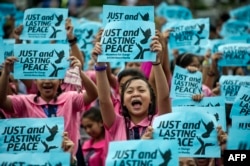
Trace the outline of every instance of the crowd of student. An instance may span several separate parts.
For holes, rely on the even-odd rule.
[[[100,166],[105,165],[105,160],[108,150],[108,145],[109,141],[140,139],[151,139],[153,130],[151,126],[152,122],[156,116],[171,113],[171,100],[169,96],[171,86],[172,66],[176,65],[187,69],[191,72],[201,71],[203,74],[203,79],[202,94],[197,94],[192,96],[193,100],[200,101],[205,96],[214,96],[219,95],[219,84],[217,84],[220,74],[218,70],[217,62],[221,55],[217,53],[213,55],[208,54],[202,58],[190,53],[184,53],[178,56],[178,50],[167,50],[167,46],[169,31],[165,32],[157,31],[151,42],[150,48],[152,52],[156,52],[156,61],[139,63],[137,62],[127,62],[124,69],[118,72],[118,75],[114,74],[108,63],[97,62],[97,58],[102,52],[100,42],[102,31],[97,34],[91,59],[95,64],[92,71],[83,71],[84,57],[78,47],[74,40],[73,27],[69,18],[67,19],[65,27],[67,32],[67,38],[71,47],[70,58],[70,68],[78,68],[82,86],[81,93],[78,93],[74,86],[58,79],[50,80],[45,79],[29,80],[15,80],[11,74],[14,62],[18,60],[15,56],[7,57],[1,69],[0,86],[0,112],[2,118],[18,118],[31,117],[42,118],[54,116],[63,116],[65,121],[65,129],[63,145],[63,150],[72,152],[72,164],[77,157],[78,165]],[[223,165],[222,160],[218,159],[188,158],[180,158],[178,163],[182,166],[187,165],[202,166]],[[218,126],[218,141],[220,142],[223,152],[228,135]],[[13,36],[16,40],[16,44],[22,42],[19,38],[22,31],[22,25],[13,29]],[[80,140],[80,127],[83,127],[90,138],[82,143]],[[170,63],[168,55],[170,51],[177,52],[176,58]],[[18,89],[22,82],[25,86],[27,94],[20,94]],[[213,61],[207,64],[209,58]],[[238,71],[238,67],[233,69]],[[51,114],[50,110],[55,110]],[[92,76],[90,79],[89,72]]]

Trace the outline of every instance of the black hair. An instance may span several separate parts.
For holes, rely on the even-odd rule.
[[[179,67],[185,68],[192,63],[194,57],[198,57],[197,56],[191,53],[184,53],[180,54],[178,57],[177,55],[176,61],[176,65],[181,66]]]
[[[100,110],[98,107],[92,107],[86,111],[83,115],[82,118],[87,118],[93,121],[98,122],[103,122]]]
[[[83,114],[82,119],[85,118],[87,118],[95,122],[99,123],[103,123],[103,121],[100,109],[97,107],[92,107],[90,108]],[[101,128],[102,130],[101,129],[101,134],[104,138],[105,134],[105,130],[103,125]],[[80,126],[83,127],[83,125]]]
[[[57,100],[57,97],[64,91],[60,88],[62,87],[60,85],[57,90],[57,93],[55,97],[54,98],[54,102],[58,101]],[[34,102],[38,103],[36,102],[38,102],[38,97],[42,96],[41,95],[40,91],[39,90],[34,98]]]
[[[225,22],[230,19],[230,14],[228,12],[225,12],[221,13],[219,17],[221,22]]]
[[[0,111],[0,119],[6,119],[6,118],[2,111]]]
[[[138,77],[145,79],[146,79],[146,76],[141,71],[137,69],[129,68],[130,69],[125,69],[121,71],[118,75],[118,80],[119,84],[122,78],[127,76]]]
[[[213,25],[211,23],[209,27],[210,31],[211,32],[215,32],[216,34],[216,27]]]
[[[156,97],[153,89],[146,78],[135,76],[126,81],[122,87],[121,96],[121,100],[122,114],[125,120],[126,128],[126,133],[128,140],[129,138],[129,134],[130,122],[131,116],[130,118],[129,112],[126,106],[123,105],[124,101],[124,94],[126,90],[131,83],[132,81],[136,80],[140,80],[144,81],[147,85],[149,89],[150,93],[150,95],[151,103],[149,104],[148,113],[148,118],[151,124],[153,116],[156,114]]]

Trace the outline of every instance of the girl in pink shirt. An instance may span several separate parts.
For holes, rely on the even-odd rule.
[[[83,154],[85,159],[85,162],[87,166],[104,166],[105,164],[104,148],[105,144],[105,130],[104,128],[100,110],[96,107],[92,107],[86,112],[85,112],[82,118],[82,125],[86,132],[91,138],[89,140],[85,141],[82,147]]]
[[[155,96],[153,89],[147,80],[140,77],[133,77],[126,81],[122,87],[121,96],[122,115],[117,114],[114,110],[114,107],[111,98],[106,97],[110,95],[110,87],[107,76],[106,71],[106,67],[105,63],[96,63],[95,69],[96,71],[97,84],[98,96],[101,112],[104,124],[107,131],[105,137],[107,143],[110,141],[121,140],[140,139],[141,135],[145,132],[146,128],[151,125],[153,119],[156,114],[156,104],[158,111],[158,115],[160,115],[171,112],[171,108],[169,98],[169,91],[167,81],[160,63],[162,47],[161,43],[159,41],[159,36],[152,37],[151,47],[151,51],[156,52],[157,54],[156,60],[153,64],[152,70],[156,73],[155,76],[156,88],[157,92]],[[102,51],[101,48],[100,43],[96,43],[95,47],[93,51],[92,55],[95,60],[97,59],[97,55],[100,55]]]
[[[96,99],[97,95],[97,90],[95,84],[80,70],[80,74],[82,82],[85,86],[85,91],[78,93],[75,91],[62,92],[60,87],[61,81],[56,79],[47,80],[47,79],[40,80],[36,80],[38,92],[37,94],[30,94],[10,96],[7,95],[7,91],[5,87],[8,85],[8,78],[10,73],[13,68],[13,64],[18,59],[15,57],[8,57],[5,62],[1,77],[0,78],[0,99],[1,97],[0,107],[7,113],[13,114],[14,113],[20,118],[24,117],[43,118],[57,116],[63,116],[64,118],[65,131],[67,131],[70,139],[73,141],[76,146],[74,148],[74,152],[76,152],[78,146],[79,132],[79,112],[86,111],[85,106],[89,105],[92,101]],[[71,62],[71,66],[81,66],[81,63],[76,57],[72,56],[70,58]]]

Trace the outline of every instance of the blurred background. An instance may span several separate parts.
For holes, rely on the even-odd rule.
[[[229,11],[234,8],[250,4],[250,0],[1,0],[0,2],[7,2],[14,3],[19,10],[25,10],[26,8],[39,7],[64,7],[62,8],[68,7],[71,16],[80,17],[85,17],[91,20],[97,20],[100,12],[102,11],[102,4],[128,5],[152,5],[157,6],[162,2],[166,2],[171,5],[172,4],[176,4],[181,5],[187,7],[191,10],[194,17],[209,17],[213,20],[218,17],[221,13],[225,13]]]
[[[210,19],[211,31],[215,31],[215,27],[221,26],[223,22],[227,21],[230,17],[229,12],[233,9],[245,6],[250,4],[250,0],[0,0],[0,4],[7,3],[11,3],[15,5],[17,11],[14,17],[3,18],[1,15],[0,21],[4,22],[3,29],[4,33],[3,38],[9,38],[12,29],[16,26],[20,25],[22,20],[23,12],[25,9],[30,8],[40,7],[45,8],[69,8],[69,16],[81,19],[81,18],[86,19],[92,21],[101,21],[101,17],[102,9],[103,4],[116,5],[137,6],[148,5],[152,5],[157,7],[163,2],[169,5],[178,5],[183,6],[187,8],[191,11],[193,18],[203,18],[207,17]],[[15,23],[13,24],[14,20],[15,17]]]

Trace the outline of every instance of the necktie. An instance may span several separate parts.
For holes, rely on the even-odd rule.
[[[85,157],[85,165],[88,166],[90,162],[89,161],[90,157],[95,153],[95,149],[91,148],[91,150],[90,148]]]
[[[48,118],[49,117],[56,117],[57,116],[56,112],[57,114],[57,105],[53,105],[47,104],[49,105],[43,105],[42,107],[44,111]]]
[[[134,139],[140,139],[140,136],[139,127],[135,127],[133,128],[134,134]]]

